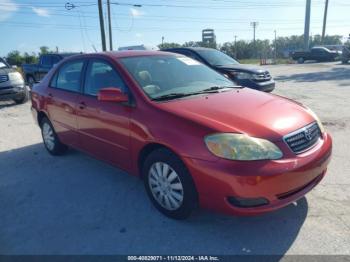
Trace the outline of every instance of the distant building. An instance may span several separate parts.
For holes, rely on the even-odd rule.
[[[214,43],[216,42],[216,38],[215,34],[214,29],[205,29],[203,30],[202,31],[202,42],[207,43]]]

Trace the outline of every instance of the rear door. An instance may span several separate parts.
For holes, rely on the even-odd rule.
[[[121,103],[100,101],[97,98],[98,91],[102,88],[112,87],[119,88],[125,93],[129,93],[128,88],[118,72],[111,63],[103,59],[91,59],[88,64],[86,72],[83,94],[79,96],[78,100],[77,115],[78,126],[83,150],[93,155],[98,158],[116,165],[127,170],[130,166],[130,113],[133,108],[130,105]]]
[[[77,128],[77,121],[76,114],[77,100],[81,91],[82,78],[85,61],[83,60],[72,60],[74,61],[69,61],[61,65],[51,80],[48,90],[47,109],[50,119],[59,137],[63,143],[75,147],[79,147],[79,144]]]

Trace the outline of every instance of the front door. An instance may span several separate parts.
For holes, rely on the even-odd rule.
[[[118,73],[110,63],[104,60],[91,59],[89,62],[86,72],[84,88],[84,92],[78,99],[77,115],[78,127],[81,139],[81,145],[84,150],[98,158],[116,165],[123,169],[129,169],[130,165],[130,133],[129,129],[130,121],[130,113],[132,109],[129,105],[113,102],[102,102],[97,99],[98,91],[102,88],[113,87],[118,88],[127,93],[128,89]]]

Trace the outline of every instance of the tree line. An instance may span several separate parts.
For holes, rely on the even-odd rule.
[[[180,47],[207,47],[219,49],[229,55],[238,59],[247,59],[264,57],[265,58],[274,58],[276,48],[276,52],[277,58],[283,58],[288,57],[291,52],[304,49],[304,35],[294,35],[286,37],[279,37],[275,40],[271,41],[267,39],[265,40],[256,40],[255,43],[252,41],[239,40],[235,42],[226,42],[222,44],[212,43],[204,43],[200,41],[197,42],[193,41],[187,42],[182,45],[175,43],[164,43],[157,46],[161,49]],[[327,35],[322,43],[321,35],[315,35],[310,38],[310,48],[322,45],[342,45],[342,36],[338,35]]]
[[[23,64],[29,64],[38,63],[39,56],[43,54],[51,53],[52,51],[49,50],[49,47],[45,46],[41,46],[38,53],[32,52],[33,53],[24,52],[23,54],[16,50],[9,52],[5,58],[7,62],[11,65],[15,65],[20,66]]]
[[[214,48],[222,51],[229,55],[238,59],[247,59],[263,57],[266,58],[273,58],[276,52],[277,58],[283,58],[288,57],[290,52],[303,49],[304,43],[304,39],[303,35],[293,35],[286,37],[279,37],[275,40],[271,41],[267,39],[265,40],[256,40],[255,42],[251,41],[239,40],[235,42],[226,42],[222,44],[212,43],[204,43],[200,41],[190,41],[183,44],[175,43],[164,43],[157,46],[161,49],[179,47],[205,47]],[[47,46],[41,46],[38,53],[33,52],[28,54],[27,52],[21,53],[16,50],[9,52],[6,57],[5,57],[9,64],[20,66],[25,63],[37,63],[40,55],[52,52]],[[322,43],[321,35],[315,35],[310,38],[310,47],[321,45],[342,45],[342,36],[338,35],[327,35]]]

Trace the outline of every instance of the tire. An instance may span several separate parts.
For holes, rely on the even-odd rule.
[[[16,104],[21,104],[26,103],[29,99],[29,92],[25,86],[25,92],[19,97],[17,97],[13,99]]]
[[[48,118],[44,117],[40,123],[41,131],[43,140],[45,147],[50,154],[53,155],[61,155],[65,153],[67,151],[68,147],[62,143],[60,141],[51,123]]]
[[[29,75],[26,79],[27,79],[27,83],[30,88],[31,90],[34,84],[35,84],[35,80],[33,76]]]
[[[161,148],[151,153],[146,159],[143,165],[142,172],[143,179],[146,191],[152,203],[161,213],[170,218],[180,220],[188,218],[191,214],[198,206],[198,195],[194,183],[190,174],[182,161],[173,153],[165,148]]]
[[[298,63],[301,64],[303,64],[305,60],[304,61],[304,57],[303,59],[302,57],[298,59]]]

